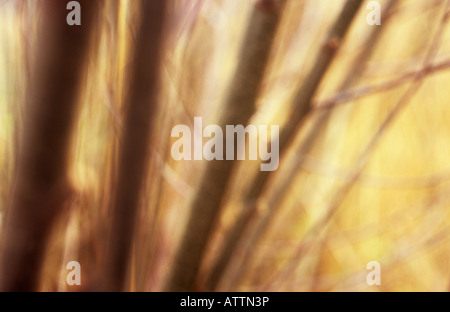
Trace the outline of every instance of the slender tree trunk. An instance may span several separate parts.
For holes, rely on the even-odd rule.
[[[70,188],[67,178],[68,155],[72,126],[75,121],[78,91],[83,80],[84,62],[88,52],[90,35],[94,29],[95,16],[99,9],[100,2],[96,0],[78,0],[82,8],[82,26],[69,26],[66,21],[66,17],[69,12],[66,8],[67,1],[55,0],[39,1],[40,22],[38,28],[38,52],[34,59],[25,108],[26,114],[24,134],[16,172],[14,185],[7,212],[1,250],[0,281],[0,289],[4,291],[32,291],[37,290],[43,258],[50,231],[57,216],[63,208],[64,202],[70,194]]]
[[[248,255],[251,253],[251,248],[257,246],[264,236],[265,232],[273,218],[279,210],[280,204],[285,197],[304,161],[305,156],[324,134],[324,132],[333,113],[332,109],[319,111],[308,134],[297,149],[295,154],[299,156],[290,163],[284,175],[273,184],[274,186],[270,191],[271,195],[267,200],[268,211],[249,232],[245,232],[246,241],[243,249],[242,260],[235,276],[239,280],[243,278],[243,273],[248,269],[249,261]],[[366,62],[371,56],[384,28],[373,28],[362,50],[353,63],[354,64],[345,77],[338,90],[342,91],[351,87],[360,76],[365,68]],[[386,19],[397,0],[390,0],[386,4],[383,11],[384,23],[386,23]]]
[[[132,249],[136,215],[138,211],[141,192],[145,179],[150,148],[149,144],[155,109],[157,107],[159,71],[161,60],[161,52],[166,1],[158,0],[139,0],[141,14],[136,36],[134,49],[132,56],[129,90],[126,95],[124,104],[126,110],[119,157],[117,184],[112,203],[112,224],[109,235],[102,279],[104,290],[113,291],[123,291],[126,286],[127,269],[130,262],[130,253]]]
[[[255,110],[255,105],[267,65],[270,52],[285,1],[269,0],[260,0],[255,3],[247,31],[241,49],[238,64],[231,87],[228,93],[219,125],[223,129],[228,125],[247,125]],[[167,291],[190,291],[197,290],[196,282],[200,266],[210,235],[224,199],[225,192],[235,165],[235,161],[213,160],[208,164],[192,204],[192,210],[183,237],[180,247],[175,257],[172,274],[166,286]],[[226,138],[224,138],[223,146],[226,146]]]
[[[322,48],[315,62],[313,67],[295,96],[293,103],[293,108],[288,121],[280,133],[279,146],[279,152],[281,158],[283,156],[295,137],[305,118],[311,110],[311,101],[336,54],[348,30],[362,3],[362,0],[348,0],[328,35]],[[218,258],[213,266],[207,285],[209,289],[216,289],[232,255],[250,220],[256,211],[257,201],[267,185],[272,173],[268,171],[260,171],[255,178],[248,192],[245,197],[244,209],[233,226],[228,237],[225,241]]]

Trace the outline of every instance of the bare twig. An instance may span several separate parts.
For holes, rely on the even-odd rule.
[[[445,168],[443,170],[429,174],[413,177],[396,177],[361,174],[358,180],[358,184],[365,187],[381,189],[409,189],[430,188],[450,181],[450,168]],[[336,167],[311,157],[305,156],[300,169],[312,173],[329,177],[343,181],[350,181],[353,171],[348,168]]]
[[[311,227],[305,235],[303,240],[313,238],[314,241],[318,239],[327,227],[331,219],[335,214],[341,205],[346,196],[360,175],[368,161],[373,151],[387,130],[394,122],[401,112],[406,108],[410,101],[420,88],[426,76],[426,72],[419,71],[414,77],[410,86],[400,99],[396,105],[385,119],[375,134],[366,146],[356,163],[352,177],[348,182],[335,193],[333,199],[327,207],[326,212],[321,219]],[[442,19],[434,36],[423,61],[422,68],[428,68],[433,60],[435,52],[437,51],[441,43],[443,34],[445,30],[445,25],[449,17],[449,13],[450,1],[447,1]],[[274,279],[282,281],[291,274],[299,264],[301,260],[310,249],[313,244],[305,245],[300,243],[300,247],[296,251],[292,262]]]
[[[322,135],[331,117],[332,111],[323,111],[314,121],[306,137],[301,143],[296,152],[297,157],[292,163],[287,166],[286,174],[280,177],[280,180],[275,183],[267,204],[264,204],[267,208],[261,220],[256,220],[256,224],[249,232],[243,250],[242,261],[235,275],[238,280],[242,279],[249,263],[250,255],[252,246],[256,246],[262,238],[270,223],[280,208],[280,204],[286,195],[298,172],[306,159],[306,155]],[[364,70],[366,62],[372,54],[374,48],[377,44],[382,32],[381,28],[375,28],[367,38],[364,47],[354,61],[354,65],[342,82],[339,89],[344,90],[354,83],[357,80]],[[388,15],[394,6],[396,0],[391,0],[385,7],[383,16]],[[237,279],[234,283],[238,283]]]
[[[236,125],[240,124],[245,126],[254,113],[257,98],[268,61],[269,55],[279,22],[284,1],[272,0],[258,0],[254,6],[247,31],[240,53],[239,62],[225,103],[224,110],[219,126],[224,127],[229,124]],[[236,162],[228,161],[211,161],[207,166],[192,204],[192,210],[178,251],[175,257],[173,270],[166,286],[166,290],[173,291],[191,291],[196,289],[197,276],[209,237],[224,199],[225,192]]]
[[[281,157],[285,152],[297,133],[303,121],[311,109],[311,101],[336,54],[353,20],[357,13],[362,1],[358,0],[348,0],[343,9],[329,33],[314,65],[298,92],[296,94],[293,102],[294,104],[289,120],[283,128],[280,134],[279,146],[279,150]],[[252,182],[251,187],[245,198],[244,209],[238,217],[227,238],[217,260],[214,265],[207,283],[208,289],[216,289],[220,280],[239,241],[252,216],[256,213],[257,207],[256,202],[266,186],[270,176],[270,172],[260,171]]]
[[[430,75],[450,68],[450,60],[445,60],[435,64],[431,64],[427,67],[414,71],[406,73],[400,76],[377,84],[365,86],[357,87],[356,88],[340,92],[325,99],[317,100],[314,104],[314,109],[319,111],[322,110],[327,110],[335,107],[341,104],[347,103],[354,100],[380,92],[391,90],[403,84],[410,82],[418,75]]]

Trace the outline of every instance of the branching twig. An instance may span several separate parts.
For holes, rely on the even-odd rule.
[[[282,156],[288,148],[300,128],[303,121],[311,109],[311,101],[336,54],[353,20],[357,13],[362,1],[358,0],[348,0],[330,32],[314,65],[306,79],[299,90],[296,94],[293,102],[294,104],[289,120],[283,128],[280,134],[279,147],[279,154]],[[252,216],[256,211],[256,202],[266,186],[270,176],[269,172],[260,171],[252,183],[249,191],[246,195],[243,212],[239,215],[226,240],[218,258],[214,265],[207,283],[208,289],[216,289],[232,255]]]
[[[450,168],[446,168],[443,170],[422,176],[408,177],[402,177],[361,174],[358,180],[358,184],[365,187],[381,189],[409,189],[430,188],[450,181]],[[343,181],[350,181],[353,172],[350,169],[341,167],[336,167],[313,158],[305,156],[300,169],[312,173],[325,176]]]
[[[363,86],[341,92],[322,100],[317,100],[314,104],[314,109],[319,111],[331,109],[339,105],[367,96],[380,92],[391,90],[403,84],[410,82],[418,75],[430,75],[450,68],[450,60],[446,60],[433,64],[432,64],[427,67],[401,75],[401,76],[373,85]]]
[[[272,0],[259,0],[254,7],[247,31],[240,53],[239,60],[232,84],[227,97],[219,125],[223,128],[227,125],[246,125],[254,113],[257,98],[268,61],[272,43],[276,33],[282,11],[281,7],[284,6],[284,1]],[[212,160],[207,166],[192,204],[192,210],[179,249],[176,254],[174,262],[173,270],[166,286],[166,290],[173,291],[191,291],[196,289],[196,280],[209,237],[224,199],[225,192],[236,162],[231,161],[216,161]]]
[[[280,180],[275,183],[267,204],[265,204],[267,210],[261,220],[257,220],[256,224],[246,236],[248,237],[245,244],[241,263],[235,275],[237,279],[242,279],[249,263],[251,246],[256,246],[263,236],[269,225],[279,208],[282,201],[286,195],[298,172],[306,159],[306,155],[318,140],[323,133],[331,117],[332,111],[323,111],[314,121],[306,137],[301,143],[296,152],[297,157],[292,163],[287,166],[286,174],[280,178]],[[364,70],[366,62],[372,54],[374,48],[377,44],[382,32],[381,28],[375,28],[367,38],[364,47],[354,61],[354,65],[348,73],[340,85],[339,90],[344,90],[353,84],[360,76]],[[392,0],[384,7],[383,16],[388,15],[394,6],[396,0]]]
[[[305,235],[303,240],[314,238],[313,241],[318,239],[325,229],[356,181],[367,163],[373,151],[387,130],[394,122],[401,112],[405,109],[412,98],[419,90],[426,76],[424,71],[419,71],[414,77],[412,83],[389,114],[385,119],[375,134],[366,146],[356,163],[352,177],[348,182],[335,193],[333,199],[327,207],[326,212],[321,219],[311,227]],[[447,1],[444,13],[437,30],[428,49],[421,68],[428,68],[433,59],[435,51],[439,48],[449,15],[450,1]],[[292,274],[304,256],[310,249],[313,244],[306,245],[301,244],[295,253],[293,260],[275,279],[282,281],[287,277]]]

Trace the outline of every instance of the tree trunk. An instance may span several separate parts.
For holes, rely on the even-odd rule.
[[[84,64],[89,48],[90,35],[94,29],[95,16],[99,9],[100,2],[95,0],[79,0],[82,10],[82,26],[69,26],[66,21],[66,17],[69,12],[66,8],[67,1],[55,0],[39,1],[40,22],[38,26],[38,51],[34,58],[30,84],[27,93],[25,126],[13,189],[7,211],[1,253],[1,264],[0,289],[4,291],[37,291],[39,278],[47,241],[54,221],[63,208],[65,201],[71,193],[67,177],[68,156],[72,126],[75,121],[78,91],[83,80]]]
[[[241,125],[246,126],[255,111],[255,105],[268,61],[272,45],[285,1],[269,0],[259,0],[254,6],[248,29],[241,48],[238,65],[223,108],[225,110],[218,125],[223,129],[228,125]],[[193,202],[187,226],[179,249],[175,257],[173,270],[165,290],[172,291],[192,291],[197,290],[196,281],[200,266],[206,247],[209,238],[224,200],[225,192],[235,165],[235,161],[221,160],[214,160],[209,162],[202,178]],[[226,147],[226,137],[222,145]]]
[[[117,183],[112,204],[112,224],[109,235],[102,280],[104,290],[111,291],[124,291],[131,249],[133,241],[135,222],[141,196],[141,190],[145,180],[149,153],[149,141],[151,134],[152,120],[158,100],[158,82],[161,54],[162,39],[166,1],[142,0],[139,2],[141,9],[140,23],[137,31],[135,44],[132,56],[129,90],[126,95],[124,104],[126,111],[124,119],[124,125],[119,156]]]

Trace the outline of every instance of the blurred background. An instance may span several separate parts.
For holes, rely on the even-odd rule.
[[[325,45],[337,49],[334,58],[327,60],[303,119],[290,133],[291,142],[280,153],[280,168],[271,174],[257,198],[257,206],[246,216],[241,212],[249,210],[247,193],[259,171],[259,162],[235,161],[217,216],[207,222],[213,224],[195,276],[194,290],[248,291],[447,291],[449,282],[450,132],[450,40],[447,0],[381,0],[381,26],[367,24],[367,1],[362,1],[342,37],[331,35],[347,0],[288,0],[279,13],[279,21],[249,123],[285,126],[292,117],[299,91],[317,72],[317,64],[324,61]],[[169,153],[175,140],[171,135],[172,127],[180,123],[193,127],[194,116],[202,116],[204,125],[220,123],[230,89],[236,79],[256,1],[224,0],[168,0],[166,7],[164,42],[160,63],[157,107],[153,117],[147,167],[140,196],[124,289],[134,291],[161,291],[171,276],[194,209],[194,198],[210,195],[201,189],[209,161],[174,161]],[[81,263],[82,286],[93,284],[105,260],[104,247],[120,152],[125,110],[122,103],[129,87],[127,75],[134,56],[133,49],[139,22],[140,1],[104,1],[97,18],[95,48],[89,49],[72,133],[67,171],[73,194],[65,204],[64,213],[54,223],[47,243],[37,291],[73,291],[75,286],[68,286],[66,264],[73,260]],[[0,0],[0,217],[8,210],[27,113],[26,99],[38,41],[42,39],[38,26],[40,0]],[[370,260],[381,263],[381,286],[369,286],[366,281]],[[223,250],[242,218],[246,218],[244,229],[231,250]],[[228,256],[218,278],[211,283],[211,276],[223,254]]]

